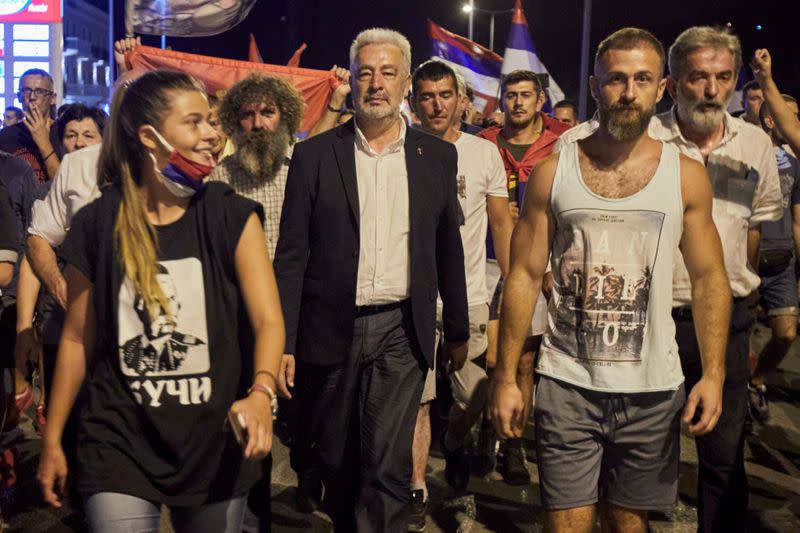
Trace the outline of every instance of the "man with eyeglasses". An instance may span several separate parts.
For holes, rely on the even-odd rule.
[[[56,94],[53,90],[53,79],[46,71],[39,69],[29,69],[23,73],[19,83],[18,98],[22,104],[25,119],[22,122],[0,130],[0,150],[7,152],[22,158],[34,169],[38,184],[46,183],[54,177],[60,163],[61,155],[61,148],[53,115],[53,108]]]

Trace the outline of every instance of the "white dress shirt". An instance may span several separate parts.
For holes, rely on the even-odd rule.
[[[406,124],[401,120],[400,135],[379,154],[374,151],[356,124],[355,131],[355,158],[360,215],[360,248],[356,292],[356,306],[394,303],[410,296],[409,221],[409,191],[404,146],[406,131]]]
[[[722,242],[726,270],[734,297],[745,297],[758,288],[760,284],[759,276],[748,263],[747,252],[748,229],[757,226],[762,222],[780,220],[782,216],[782,199],[778,171],[773,146],[768,136],[759,128],[725,113],[725,132],[721,141],[709,154],[706,166],[714,191],[713,218]],[[681,135],[674,109],[656,116],[650,125],[649,131],[653,137],[676,144],[682,153],[702,163],[703,158],[698,146]],[[691,282],[682,257],[678,255],[675,263],[673,283],[674,306],[691,304]]]
[[[27,233],[41,237],[54,247],[62,243],[70,227],[72,217],[83,207],[100,196],[97,181],[98,177],[97,166],[101,149],[101,143],[64,155],[47,195],[44,200],[38,200],[33,203],[31,223]]]

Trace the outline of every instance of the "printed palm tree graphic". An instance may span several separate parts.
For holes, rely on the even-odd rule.
[[[642,272],[642,277],[637,282],[635,286],[635,304],[634,308],[637,314],[637,322],[642,323],[644,322],[649,300],[650,288],[652,276],[652,271],[649,265],[646,265]]]
[[[589,286],[589,294],[586,308],[596,310],[596,311],[609,309],[609,298],[613,298],[613,295],[616,290],[615,284],[611,276],[615,271],[613,267],[604,264],[593,268],[595,275],[591,278]],[[595,327],[599,327],[601,318],[607,320],[607,313],[596,312]],[[600,280],[603,279],[602,290],[602,294],[600,294]],[[619,291],[621,297],[622,289],[620,284]]]

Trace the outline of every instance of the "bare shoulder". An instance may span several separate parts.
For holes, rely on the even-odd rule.
[[[702,163],[680,152],[679,156],[680,160],[681,176],[695,176],[701,174],[707,175],[705,167]]]
[[[544,205],[549,203],[549,201],[559,160],[559,153],[553,153],[548,156],[537,163],[531,172],[528,182],[528,192],[525,196],[526,198],[525,203],[531,203]]]
[[[560,152],[556,152],[551,154],[543,159],[536,163],[531,173],[531,180],[533,180],[535,184],[540,181],[547,181],[552,182],[557,168]]]

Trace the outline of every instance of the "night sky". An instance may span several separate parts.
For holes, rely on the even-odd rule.
[[[426,24],[428,18],[458,34],[467,35],[467,16],[461,12],[462,0],[339,1],[329,0],[259,0],[247,19],[232,30],[220,35],[200,39],[168,38],[167,45],[177,50],[237,59],[247,59],[248,33],[254,33],[266,63],[284,64],[302,42],[309,44],[302,57],[301,66],[312,68],[330,68],[331,64],[347,65],[349,45],[359,30],[375,26],[390,27],[404,33],[411,41],[415,65],[428,58],[429,45]],[[602,38],[623,26],[638,26],[652,31],[667,47],[682,30],[692,25],[723,25],[730,22],[742,41],[745,58],[749,58],[757,47],[767,47],[773,56],[775,78],[782,90],[800,98],[800,0],[763,0],[751,1],[709,0],[658,2],[631,0],[594,0],[592,10],[591,55]],[[540,57],[569,98],[577,99],[580,85],[579,74],[583,0],[555,0],[547,1],[523,0],[522,4]],[[511,15],[496,15],[495,50],[502,56]],[[475,13],[474,40],[488,47],[489,19],[487,14]],[[514,0],[475,0],[476,7],[495,10],[512,9]],[[157,38],[145,38],[145,44],[158,45]]]

